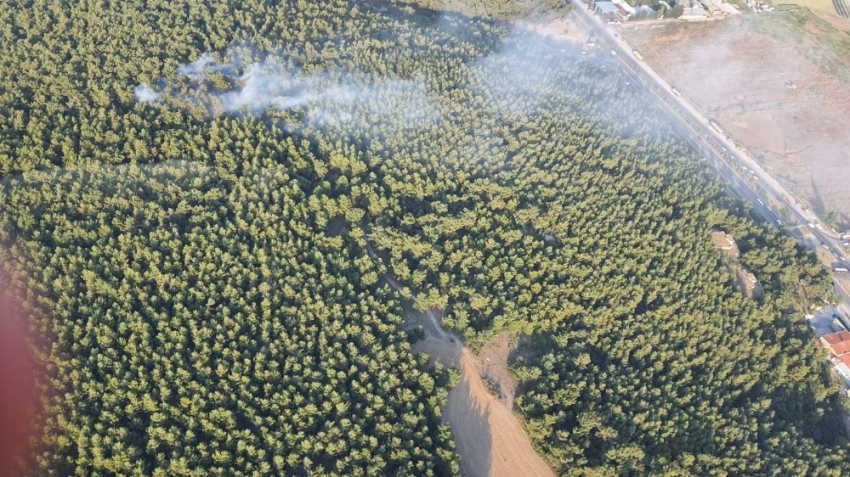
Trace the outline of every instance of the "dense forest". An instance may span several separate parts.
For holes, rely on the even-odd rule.
[[[460,13],[469,17],[500,20],[525,20],[540,17],[547,17],[569,8],[570,0],[396,0],[398,4],[433,10]]]
[[[798,310],[829,298],[831,280],[812,256],[786,235],[752,219],[746,206],[726,196],[722,186],[650,102],[610,61],[491,19],[431,11],[403,2],[126,1],[118,3],[35,0],[0,10],[0,175],[0,257],[16,289],[33,310],[49,387],[34,475],[453,475],[460,469],[450,430],[439,422],[453,374],[414,354],[400,326],[406,298],[418,309],[443,309],[444,323],[476,349],[500,332],[522,333],[528,340],[512,367],[522,382],[517,407],[537,448],[560,475],[847,475],[850,471],[837,391],[821,375],[821,356]],[[764,299],[744,299],[709,238],[715,228],[735,234],[746,266],[762,281]],[[389,274],[407,287],[396,296],[382,280]]]

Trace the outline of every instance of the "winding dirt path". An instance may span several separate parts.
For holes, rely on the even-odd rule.
[[[461,379],[458,385],[449,392],[448,402],[441,420],[451,428],[461,460],[461,473],[468,477],[554,477],[554,473],[544,460],[537,455],[520,422],[510,409],[490,393],[482,379],[483,371],[479,362],[472,353],[457,336],[444,330],[437,311],[430,309],[424,313],[430,322],[427,338],[412,344],[412,352],[428,354],[431,361],[461,370]],[[393,276],[385,275],[385,283],[398,293],[403,287]],[[367,240],[367,251],[374,261],[381,259],[372,246]],[[513,392],[511,392],[508,404],[512,403]]]

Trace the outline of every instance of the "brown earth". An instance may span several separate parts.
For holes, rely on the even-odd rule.
[[[820,18],[821,18],[838,30],[848,32],[846,31],[850,31],[850,19],[844,18],[834,13],[816,12]]]
[[[468,477],[485,476],[504,477],[527,476],[555,476],[553,472],[545,461],[537,455],[521,423],[511,411],[490,394],[482,379],[482,370],[480,365],[458,337],[442,328],[441,321],[442,311],[433,308],[422,312],[414,310],[408,300],[404,309],[404,322],[401,328],[408,331],[418,328],[423,330],[425,338],[414,343],[411,347],[413,353],[427,353],[432,366],[436,361],[447,367],[460,368],[461,382],[449,392],[447,407],[443,410],[442,421],[450,426],[461,458],[461,473]],[[494,365],[488,368],[510,392],[511,402],[516,383],[508,384],[508,379],[512,379],[507,370],[507,359],[511,349],[510,338],[503,333],[490,345],[485,346],[486,359]],[[382,279],[386,285],[396,292],[401,292],[404,288],[394,277],[387,275]],[[381,256],[368,241],[367,252],[373,260],[381,260]]]
[[[740,252],[736,242],[735,241],[733,236],[719,230],[712,230],[711,235],[715,248],[723,250],[725,254],[733,258],[737,258],[740,256]]]
[[[507,407],[489,392],[481,375],[488,375],[504,387],[508,381],[513,382],[512,394],[517,382],[507,372],[507,358],[512,347],[510,335],[503,333],[485,347],[480,358],[476,359],[472,352],[459,343],[430,338],[414,343],[411,351],[427,353],[432,363],[439,362],[443,365],[461,369],[461,379],[458,385],[450,391],[447,405],[441,418],[452,430],[461,460],[461,473],[468,477],[486,476],[495,477],[550,476],[555,475],[546,462],[537,455],[519,420]]]
[[[546,23],[519,21],[514,23],[519,27],[537,34],[569,42],[580,44],[584,44],[588,41],[588,37],[586,33],[574,23],[561,18],[556,18]]]
[[[734,276],[739,288],[744,296],[750,299],[760,299],[763,295],[763,290],[755,275],[745,268],[739,260],[740,252],[733,236],[727,234],[719,230],[712,230],[711,234],[712,240],[716,248],[722,252],[725,256],[724,261],[730,273]]]
[[[734,274],[740,290],[741,290],[744,296],[750,299],[761,299],[763,296],[763,289],[754,274],[753,274],[737,261],[735,261],[729,265]]]
[[[454,434],[459,454],[462,456],[461,465],[461,473],[470,477],[485,476],[498,477],[553,476],[554,474],[545,461],[537,455],[519,420],[503,405],[488,392],[480,376],[480,370],[474,357],[468,349],[463,349],[460,360],[461,382],[449,394],[449,402],[443,414],[443,421],[450,426]]]
[[[505,333],[501,333],[491,342],[485,345],[478,360],[484,376],[496,383],[499,388],[501,398],[506,408],[510,411],[513,409],[513,401],[518,383],[516,379],[511,375],[508,369],[508,361],[510,354],[516,346],[516,339],[513,334]]]
[[[636,21],[621,28],[624,37],[641,52],[649,64],[679,90],[702,112],[715,119],[762,164],[765,169],[793,193],[802,197],[821,215],[831,212],[843,214],[841,220],[850,226],[850,170],[846,158],[850,149],[850,86],[847,82],[850,55],[845,52],[850,38],[806,11],[778,12],[768,15],[746,15],[746,19],[728,18],[722,21],[693,23],[671,22],[643,26]]]

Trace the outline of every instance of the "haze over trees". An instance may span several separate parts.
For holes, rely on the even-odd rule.
[[[512,365],[524,384],[516,404],[536,445],[560,474],[840,474],[848,472],[837,394],[820,376],[820,356],[800,315],[792,310],[830,294],[829,276],[799,245],[769,227],[754,223],[743,206],[725,197],[720,183],[609,59],[587,56],[497,22],[422,11],[391,2],[124,2],[113,4],[48,0],[1,10],[0,105],[0,234],[3,258],[36,314],[53,392],[35,475],[306,475],[452,475],[459,470],[451,433],[438,422],[451,382],[448,371],[425,368],[400,331],[402,299],[416,292],[415,307],[444,309],[444,323],[476,347],[502,331],[528,334],[534,349]],[[743,299],[709,239],[713,226],[734,233],[745,265],[759,277],[766,294],[761,302]],[[381,281],[388,273],[409,288],[396,296]],[[370,259],[367,242],[386,260]]]

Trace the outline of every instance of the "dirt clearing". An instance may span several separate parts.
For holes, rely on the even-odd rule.
[[[640,50],[648,63],[678,89],[707,116],[712,117],[738,142],[744,145],[766,170],[791,191],[806,200],[822,218],[833,212],[839,224],[850,225],[850,170],[846,158],[850,151],[850,37],[806,10],[796,10],[699,23],[670,22],[646,24],[631,23],[621,29],[623,35],[635,48]]]
[[[515,23],[520,28],[526,30],[531,31],[537,34],[580,45],[584,44],[588,41],[588,37],[586,33],[574,23],[558,17],[548,22],[533,22],[519,21]]]
[[[480,371],[473,355],[469,350],[463,349],[460,360],[461,382],[449,394],[449,401],[443,415],[443,421],[451,427],[461,456],[461,472],[468,477],[486,476],[501,477],[538,476],[550,476],[555,475],[547,464],[535,452],[518,419],[503,405],[489,393],[480,376]]]
[[[724,262],[732,275],[734,276],[739,288],[744,296],[750,299],[759,299],[763,297],[763,289],[754,274],[753,274],[742,265],[739,259],[740,253],[736,242],[732,236],[718,230],[712,230],[711,236],[716,248],[722,252],[724,256]]]
[[[783,0],[782,3],[801,6],[809,8],[815,11],[828,13],[837,14],[834,4],[832,0]]]
[[[439,362],[445,366],[457,368],[461,370],[461,379],[458,385],[450,391],[448,402],[442,417],[443,422],[451,427],[461,459],[461,473],[469,477],[486,476],[500,477],[531,476],[549,476],[554,475],[546,462],[537,455],[520,422],[505,403],[493,396],[481,376],[485,376],[502,387],[503,399],[508,391],[511,403],[517,383],[507,370],[507,358],[514,345],[509,334],[503,333],[485,347],[479,360],[460,343],[430,338],[413,343],[412,351],[416,353],[428,353],[431,363]]]
[[[518,382],[510,373],[508,369],[508,361],[510,354],[516,346],[518,338],[509,333],[501,333],[491,342],[485,345],[478,361],[481,367],[482,372],[484,377],[495,383],[499,390],[500,398],[507,409],[512,412],[513,406],[513,402]]]

